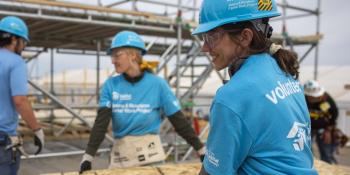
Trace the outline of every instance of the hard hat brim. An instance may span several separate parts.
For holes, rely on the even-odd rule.
[[[214,22],[213,22],[201,24],[192,32],[192,35],[198,35],[202,33],[205,33],[219,26],[224,25],[220,23],[222,23],[222,21],[216,21]]]
[[[318,97],[322,96],[325,92],[325,89],[322,87],[320,87],[320,90],[316,92],[312,92],[304,91],[305,95],[317,98]]]
[[[242,20],[242,17],[233,17],[225,19],[215,21],[201,24],[192,32],[192,35],[198,35],[202,33],[205,33],[213,29],[221,26],[225,24],[240,22],[263,18],[269,18],[276,17],[281,15],[281,13],[277,12],[273,13],[271,13],[263,15],[251,15],[250,17],[244,16],[244,20]]]
[[[111,55],[112,54],[112,50],[118,48],[127,47],[139,49],[141,50],[141,54],[144,55],[148,52],[142,48],[131,46],[115,46],[117,47],[108,48],[106,52],[107,52],[107,55]]]
[[[21,35],[17,33],[15,33],[12,31],[5,29],[0,29],[0,31],[3,31],[9,33],[18,37],[22,38],[28,42],[30,41],[28,37],[24,35]]]

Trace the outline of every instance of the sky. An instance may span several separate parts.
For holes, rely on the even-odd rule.
[[[347,9],[350,5],[350,1],[346,0],[335,0],[331,1],[327,0],[321,0],[320,33],[324,34],[324,38],[320,41],[319,54],[320,65],[350,65],[350,59],[347,52],[350,45],[350,32],[348,31],[349,23],[345,19],[350,16],[350,11]],[[315,33],[316,25],[316,18],[313,16],[310,17],[295,19],[287,21],[287,28],[288,32],[292,34],[301,35],[306,34],[306,35]],[[317,0],[298,1],[294,0],[295,1],[287,1],[292,5],[302,6],[314,8],[316,7]],[[307,57],[306,63],[311,64],[313,63],[314,57]]]
[[[320,31],[324,36],[319,45],[319,65],[333,65],[337,66],[346,65],[350,65],[350,58],[348,58],[348,52],[350,45],[350,33],[348,30],[349,25],[345,19],[350,16],[350,12],[348,8],[350,5],[350,1],[346,0],[321,0],[321,12]],[[91,56],[60,54],[55,54],[55,72],[60,72],[64,70],[79,69],[95,69],[96,65],[96,56]],[[314,16],[287,20],[287,28],[289,35],[297,36],[308,35],[313,35],[316,31],[316,17]],[[49,67],[50,53],[44,53],[36,60],[29,64],[29,70],[32,77],[40,76],[49,73]],[[291,5],[315,9],[316,7],[317,0],[298,1],[294,0],[286,1]],[[101,57],[101,69],[113,69],[113,65],[112,65],[109,57]],[[314,62],[314,52],[312,52],[300,66],[311,66]],[[280,33],[281,31],[281,21],[272,21],[271,23],[274,28],[274,31]],[[301,55],[303,55],[308,47],[303,47],[297,46],[296,51]],[[81,2],[91,4],[97,4],[97,0],[76,0],[73,2]],[[156,8],[149,8],[150,5],[138,4],[140,10],[154,9]],[[182,0],[183,4],[192,5],[193,0]],[[102,4],[107,4],[117,1],[109,0],[101,0]],[[286,14],[298,14],[300,13],[293,10],[288,10]],[[159,13],[165,11],[161,7],[157,6]],[[118,7],[120,8],[130,8],[128,4],[126,5]],[[176,9],[168,8],[169,11],[176,11]],[[201,2],[197,0],[197,6],[199,6]],[[281,3],[281,0],[276,1]]]

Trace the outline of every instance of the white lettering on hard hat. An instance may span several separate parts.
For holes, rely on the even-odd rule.
[[[290,80],[287,82],[282,84],[281,82],[277,81],[278,86],[277,86],[269,93],[265,94],[265,97],[272,102],[272,103],[277,104],[279,99],[283,100],[284,99],[289,96],[293,94],[301,92],[300,86],[299,82],[291,82]]]
[[[228,3],[228,8],[229,10],[233,10],[241,8],[244,8],[255,7],[257,4],[256,0],[240,1],[236,2],[238,1],[232,0],[226,0]]]

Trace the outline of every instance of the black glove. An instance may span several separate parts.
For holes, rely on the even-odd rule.
[[[80,166],[80,170],[79,172],[80,174],[84,172],[84,171],[88,171],[92,169],[91,164],[92,160],[93,162],[94,157],[86,153],[83,156]]]
[[[196,152],[198,153],[198,154],[201,161],[202,163],[203,161],[205,156],[206,150],[206,146],[204,146]]]
[[[91,170],[91,162],[86,160],[82,162],[80,166],[80,171],[79,172],[80,174],[84,172],[84,171],[88,171]]]
[[[203,162],[205,155],[203,154],[204,155],[200,155],[200,159],[202,163]]]
[[[38,129],[40,130],[35,131],[34,140],[34,145],[38,147],[37,152],[36,150],[35,155],[39,154],[44,146],[44,134],[43,129]]]

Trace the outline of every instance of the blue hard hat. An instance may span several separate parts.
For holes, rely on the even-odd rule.
[[[273,0],[203,0],[200,10],[199,17],[199,25],[192,33],[192,35],[196,35],[207,32],[217,27],[221,26],[225,24],[239,22],[244,21],[248,21],[263,18],[269,18],[273,17],[280,16],[280,14],[277,10],[276,2]]]
[[[26,40],[27,41],[29,41],[28,31],[28,27],[27,26],[23,20],[17,17],[13,16],[8,16],[1,19],[0,24],[0,31],[3,31],[20,37]]]
[[[142,51],[142,55],[144,55],[146,52],[145,44],[141,38],[137,33],[130,31],[123,31],[118,33],[114,36],[114,37],[111,43],[111,45],[109,49],[107,51],[108,54],[111,54],[112,50],[112,49],[116,48],[127,47],[131,47],[139,49]]]

